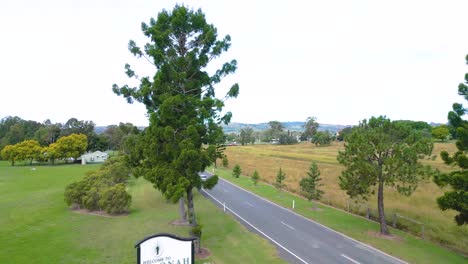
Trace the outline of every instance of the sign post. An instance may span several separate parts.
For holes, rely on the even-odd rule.
[[[164,233],[158,233],[160,234],[151,235],[136,243],[135,248],[137,248],[137,264],[194,264],[194,242],[197,238],[183,238],[175,235]]]

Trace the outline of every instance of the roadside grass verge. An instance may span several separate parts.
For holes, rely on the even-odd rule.
[[[353,204],[357,202],[352,209],[361,215],[365,215],[368,206],[375,217],[377,210],[376,197],[370,197],[369,201],[351,201],[346,193],[339,188],[339,176],[344,168],[338,163],[336,158],[339,151],[344,149],[344,144],[340,142],[335,142],[329,146],[323,147],[304,142],[299,144],[291,145],[264,145],[228,146],[225,151],[229,161],[229,168],[232,168],[235,164],[239,164],[244,174],[250,176],[256,170],[260,173],[261,181],[271,184],[275,182],[276,174],[280,167],[286,174],[285,184],[288,191],[294,193],[300,193],[299,181],[305,176],[312,162],[316,162],[320,170],[323,185],[321,189],[325,192],[321,200],[322,202],[342,209],[348,207],[348,203]],[[420,182],[415,192],[409,197],[399,194],[394,188],[386,187],[385,192],[385,206],[388,218],[394,213],[422,222],[425,226],[424,236],[428,239],[443,245],[468,254],[468,226],[457,226],[454,220],[456,214],[453,210],[441,211],[437,205],[436,198],[442,195],[445,190],[434,184],[431,179]],[[435,142],[433,153],[437,158],[433,160],[425,160],[424,162],[442,171],[447,172],[457,169],[444,164],[440,158],[440,151],[445,150],[452,154],[457,150],[453,142],[447,142],[441,143]],[[408,221],[398,218],[399,227],[417,236],[421,234],[421,227]]]
[[[328,227],[383,251],[411,263],[468,263],[466,258],[447,249],[436,245],[430,242],[413,236],[402,231],[391,228],[391,233],[402,239],[390,240],[369,235],[369,232],[375,232],[379,230],[378,223],[348,213],[335,208],[315,203],[320,210],[312,210],[313,205],[305,199],[301,198],[294,194],[286,192],[281,192],[272,186],[264,183],[259,183],[256,187],[249,177],[242,176],[239,178],[233,178],[231,170],[220,168],[216,168],[216,174],[222,178],[230,182],[269,200],[283,207],[291,209],[293,200],[295,201],[295,208],[293,211]]]
[[[49,166],[27,167],[29,166],[11,167],[8,163],[0,161],[0,242],[1,248],[0,263],[78,263],[82,264],[97,263],[135,263],[136,257],[135,243],[149,235],[157,233],[171,233],[186,237],[188,236],[188,227],[171,225],[170,222],[178,218],[178,206],[167,202],[153,186],[143,179],[131,179],[128,190],[132,197],[131,213],[127,216],[107,217],[77,213],[70,210],[65,204],[63,194],[66,185],[82,178],[87,170],[96,169],[100,165],[71,165]],[[212,254],[209,258],[195,261],[197,263],[285,263],[278,255],[276,248],[261,237],[250,232],[235,220],[195,191],[195,203],[196,211],[203,226],[202,247],[208,248]]]

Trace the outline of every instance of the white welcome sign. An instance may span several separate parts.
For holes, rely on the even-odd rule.
[[[194,264],[194,242],[195,238],[182,238],[171,234],[161,233],[162,234],[157,234],[147,237],[136,244],[137,252],[137,264]]]

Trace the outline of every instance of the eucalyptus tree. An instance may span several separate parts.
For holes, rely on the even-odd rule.
[[[358,126],[353,128],[350,134],[346,137],[345,150],[338,153],[338,162],[346,167],[340,178],[340,186],[350,197],[361,196],[366,198],[375,191],[374,187],[377,187],[377,203],[381,234],[390,234],[385,220],[384,203],[384,186],[396,187],[397,192],[408,196],[415,190],[420,179],[428,175],[428,167],[421,165],[420,160],[431,155],[433,144],[430,138],[420,131],[416,130],[401,122],[394,122],[382,116],[377,118],[373,116],[369,121],[363,120]]]
[[[197,225],[193,200],[193,188],[212,188],[217,182],[217,176],[211,177],[202,183],[198,173],[214,162],[212,153],[223,134],[221,124],[230,122],[231,112],[221,114],[226,99],[238,96],[239,84],[232,85],[225,96],[221,98],[216,97],[215,88],[224,77],[235,72],[237,68],[236,60],[225,62],[218,70],[209,72],[208,65],[231,47],[231,39],[229,34],[222,38],[218,37],[217,29],[206,21],[204,13],[200,9],[196,11],[177,4],[172,11],[163,10],[158,14],[157,19],[151,18],[149,24],[142,23],[141,29],[149,41],[142,49],[131,39],[128,46],[130,52],[138,58],[143,58],[153,65],[155,70],[154,76],[139,77],[129,64],[125,64],[125,71],[129,78],[137,78],[139,87],[113,85],[113,90],[117,95],[125,97],[130,104],[135,101],[145,104],[150,123],[145,132],[141,152],[141,161],[136,163],[139,173],[147,179],[171,201],[175,202],[186,196],[189,220],[193,225]]]

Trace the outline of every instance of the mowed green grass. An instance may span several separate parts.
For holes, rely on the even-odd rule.
[[[328,206],[317,204],[318,210],[312,210],[313,206],[310,202],[291,193],[285,192],[281,192],[272,186],[264,183],[259,183],[256,187],[253,183],[250,178],[243,176],[239,178],[232,178],[232,170],[217,168],[216,174],[236,185],[248,190],[277,204],[286,208],[292,208],[292,204],[294,199],[295,207],[294,211],[306,217],[324,225],[336,231],[340,232],[360,241],[373,246],[389,254],[397,257],[411,263],[437,264],[442,263],[460,264],[467,263],[468,259],[447,249],[398,230],[391,228],[391,233],[396,235],[396,239],[391,240],[377,237],[371,234],[379,231],[379,224],[368,220]]]
[[[188,237],[188,227],[173,226],[169,223],[178,217],[176,205],[167,202],[149,183],[142,179],[132,180],[129,185],[129,191],[133,197],[130,215],[115,217],[107,217],[76,213],[70,210],[63,201],[63,193],[66,185],[83,177],[85,172],[97,167],[97,165],[79,165],[37,166],[35,171],[30,166],[10,167],[6,162],[0,162],[0,263],[120,263],[134,263],[136,259],[135,243],[146,236],[162,232]],[[264,239],[248,231],[231,217],[223,212],[199,194],[196,194],[195,201],[196,210],[204,227],[202,245],[212,251],[212,256],[203,260],[197,260],[197,263],[286,263],[277,256],[277,250]]]
[[[225,152],[229,160],[229,168],[232,168],[235,164],[239,164],[246,175],[252,175],[254,169],[258,171],[262,181],[273,184],[280,166],[286,174],[286,180],[287,190],[294,193],[300,193],[299,181],[305,176],[312,162],[316,162],[321,172],[323,196],[322,202],[329,204],[342,209],[347,208],[349,198],[339,186],[339,177],[344,167],[339,164],[336,159],[338,152],[344,150],[344,144],[335,142],[331,146],[323,147],[318,147],[310,143],[304,143],[293,145],[256,145],[228,147]],[[435,185],[430,178],[420,183],[416,191],[409,197],[398,194],[394,188],[386,187],[385,192],[385,207],[388,218],[390,221],[394,212],[425,224],[425,238],[468,254],[468,226],[457,226],[454,221],[455,211],[442,211],[437,207],[436,199],[443,194],[444,190]],[[443,149],[451,153],[457,151],[454,142],[448,143],[435,143],[433,154],[437,158],[433,161],[423,161],[434,167],[446,172],[457,169],[444,165],[439,154]],[[360,201],[351,208],[365,216],[367,206],[372,210],[373,215],[377,215],[376,197],[371,197],[368,202]],[[409,231],[417,236],[421,236],[421,226],[400,218],[398,223],[405,226]],[[355,201],[351,201],[352,206]]]

